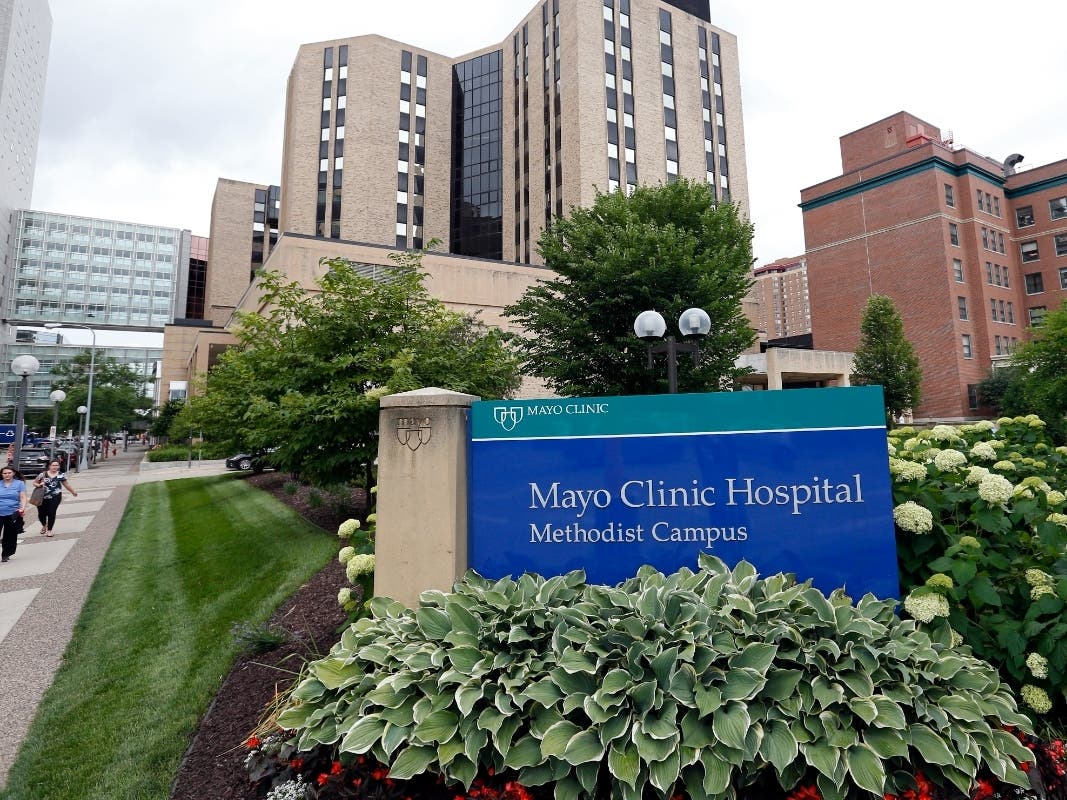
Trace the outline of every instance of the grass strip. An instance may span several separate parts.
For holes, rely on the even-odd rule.
[[[45,696],[0,797],[4,800],[158,800],[169,796],[173,779],[192,733],[239,652],[230,627],[237,622],[264,623],[276,607],[328,562],[336,551],[336,541],[267,494],[228,476],[147,483],[134,488],[120,525],[89,594],[55,680]]]

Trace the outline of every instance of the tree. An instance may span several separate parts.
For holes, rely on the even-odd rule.
[[[265,315],[243,314],[236,332],[239,344],[224,353],[207,376],[204,395],[190,398],[174,424],[202,429],[209,440],[230,443],[235,450],[276,448],[270,459],[279,467],[322,483],[345,483],[361,475],[367,481],[377,450],[379,399],[384,395],[433,385],[493,399],[507,396],[519,386],[518,360],[505,343],[503,332],[447,309],[425,289],[420,252],[395,257],[396,266],[374,279],[361,274],[341,258],[322,261],[327,270],[314,290],[286,281],[276,272],[263,273],[258,280],[268,311]]]
[[[171,437],[171,428],[175,419],[184,406],[186,401],[182,398],[177,398],[166,401],[160,408],[158,414],[149,427],[150,434],[158,439],[167,439]]]
[[[91,429],[98,434],[126,429],[138,418],[137,412],[150,409],[153,401],[144,394],[146,380],[133,369],[111,357],[95,359],[91,413]],[[62,388],[67,394],[67,398],[60,406],[60,428],[78,428],[79,418],[76,409],[82,405],[88,405],[88,383],[91,354],[88,350],[60,364],[53,371],[53,388]]]
[[[922,372],[918,358],[904,334],[902,320],[891,299],[883,295],[870,295],[861,320],[861,341],[855,352],[852,381],[856,385],[882,385],[888,425],[892,426],[901,413],[918,405],[921,398]]]
[[[1067,411],[1067,301],[1058,309],[1047,313],[1040,324],[1028,329],[1031,339],[1020,344],[1012,358],[1011,382],[1004,393],[1003,413],[1014,416],[1036,412],[1046,423],[1049,431],[1057,441],[1063,442],[1067,431],[1064,416]]]
[[[632,324],[639,313],[651,309],[661,312],[671,327],[685,308],[702,306],[712,319],[711,334],[701,343],[703,358],[697,369],[684,357],[679,365],[679,389],[687,392],[713,390],[738,374],[734,360],[756,337],[742,311],[741,302],[750,285],[752,227],[731,204],[717,204],[710,186],[680,179],[667,185],[639,187],[629,198],[623,192],[598,193],[592,207],[572,209],[570,217],[554,221],[539,239],[538,251],[558,277],[538,283],[503,313],[523,326],[526,334],[518,339],[526,372],[541,377],[554,391],[566,395],[648,394],[666,391],[666,369],[648,371],[645,345],[635,338]]]

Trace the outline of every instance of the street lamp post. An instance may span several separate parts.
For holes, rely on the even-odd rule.
[[[694,366],[700,366],[700,354],[699,340],[705,337],[710,331],[711,324],[709,315],[701,308],[689,308],[679,316],[678,327],[683,338],[690,341],[678,342],[673,335],[667,336],[663,344],[653,344],[654,340],[662,339],[666,330],[666,324],[661,314],[653,310],[645,311],[638,315],[634,323],[634,331],[637,336],[648,343],[648,370],[654,369],[654,355],[666,354],[668,367],[668,383],[669,393],[674,394],[678,392],[677,358],[679,353],[691,353]]]
[[[49,398],[53,403],[53,418],[52,427],[50,433],[50,439],[51,443],[49,461],[53,460],[55,453],[55,440],[58,434],[58,409],[59,403],[63,402],[66,398],[66,393],[62,390],[57,389],[50,393]]]
[[[13,455],[13,466],[18,469],[23,442],[25,435],[25,410],[27,401],[29,377],[37,372],[41,366],[38,359],[31,355],[22,355],[15,357],[11,363],[11,371],[20,377],[20,381],[16,417],[16,425]]]
[[[96,333],[90,326],[70,323],[45,323],[44,327],[50,329],[69,327],[81,328],[90,332],[92,338],[91,353],[87,397],[85,412],[82,447],[82,455],[79,470],[89,468],[88,457],[88,445],[93,394],[93,384],[95,371]]]
[[[84,429],[84,416],[87,411],[87,406],[82,405],[77,408],[77,412],[79,415],[79,436],[81,436]],[[79,462],[78,468],[78,472],[82,471],[81,470],[81,466]]]

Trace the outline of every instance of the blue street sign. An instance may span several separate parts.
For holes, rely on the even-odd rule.
[[[898,588],[891,494],[881,388],[852,388],[474,403],[471,414],[469,561],[472,568],[490,579],[529,571],[551,576],[581,567],[594,583],[614,583],[632,576],[643,563],[669,573],[683,566],[696,567],[698,553],[707,550],[730,564],[746,559],[764,574],[791,572],[827,592],[843,585],[855,599],[869,591],[880,597],[896,597]]]

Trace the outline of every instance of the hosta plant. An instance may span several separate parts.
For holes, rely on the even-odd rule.
[[[949,628],[977,656],[992,663],[1019,694],[1026,710],[1043,729],[1062,732],[1067,721],[1065,686],[1067,682],[1067,572],[1067,448],[1055,446],[1045,438],[1042,420],[1029,416],[963,426],[938,426],[930,430],[897,429],[889,437],[901,582],[905,612],[928,626]]]
[[[450,593],[427,591],[414,611],[380,597],[371,601],[370,615],[351,626],[326,658],[311,663],[276,722],[294,733],[298,752],[335,746],[341,761],[369,753],[399,781],[430,771],[468,787],[479,771],[516,771],[523,786],[553,784],[556,800],[609,796],[623,800],[687,793],[691,798],[733,798],[751,784],[772,782],[785,792],[813,779],[824,800],[913,792],[916,769],[938,784],[968,792],[982,772],[1025,786],[1020,764],[1032,755],[1003,726],[1028,724],[993,668],[929,636],[894,614],[895,602],[866,597],[854,604],[840,590],[829,596],[784,574],[761,578],[747,562],[729,570],[719,559],[701,555],[699,570],[663,575],[648,567],[618,586],[589,585],[580,571],[547,580],[533,575],[490,582],[470,572]]]

